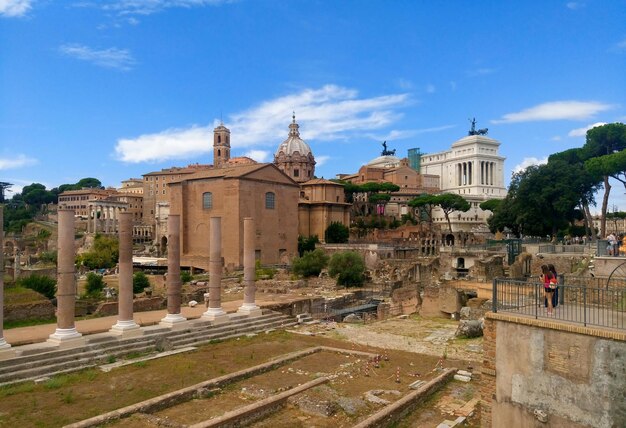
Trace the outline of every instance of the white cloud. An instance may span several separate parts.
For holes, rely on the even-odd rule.
[[[131,69],[136,62],[129,50],[125,49],[111,48],[100,50],[93,49],[87,46],[76,44],[64,44],[59,49],[63,54],[74,58],[92,63],[96,65],[108,68],[113,68],[126,71]]]
[[[0,0],[0,16],[11,17],[17,17],[24,16],[31,8],[32,0]]]
[[[118,140],[115,150],[120,161],[131,163],[150,162],[167,160],[168,159],[181,159],[188,158],[211,152],[213,136],[211,127],[202,127],[194,126],[187,129],[179,129],[173,128],[154,134],[147,134],[131,139],[122,139]]]
[[[322,155],[315,157],[316,165],[317,167],[321,167],[323,165],[329,160],[331,159],[331,156],[325,155]]]
[[[257,150],[253,149],[248,151],[243,155],[261,163],[265,162],[269,160],[271,154],[269,151],[263,150]]]
[[[497,70],[493,68],[476,68],[478,69],[471,70],[467,73],[470,77],[474,77],[492,74],[496,72]]]
[[[403,90],[409,90],[413,89],[415,85],[414,84],[413,82],[407,79],[399,78],[396,82],[398,86],[399,87]]]
[[[528,158],[524,158],[521,163],[517,165],[513,168],[513,172],[516,173],[520,172],[524,170],[528,167],[534,165],[536,165],[547,164],[548,160],[547,156],[546,158],[540,159],[534,157],[530,157]]]
[[[623,40],[619,42],[615,45],[615,48],[619,50],[626,50],[626,39]]]
[[[33,165],[37,163],[37,159],[30,158],[24,155],[20,154],[15,157],[11,158],[0,158],[0,170],[14,169]]]
[[[568,134],[569,137],[585,137],[588,130],[598,126],[601,126],[607,124],[604,122],[598,122],[584,127],[571,130]]]
[[[566,7],[572,10],[576,10],[581,8],[585,6],[583,2],[581,2],[571,1],[566,4]]]
[[[583,120],[588,119],[600,112],[613,108],[613,106],[608,104],[592,101],[572,101],[562,101],[548,102],[514,113],[505,114],[501,119],[490,121],[493,123],[509,123],[535,121],[566,120]]]
[[[104,10],[116,12],[123,15],[125,14],[148,15],[156,13],[169,8],[186,8],[210,6],[216,6],[227,3],[232,3],[234,0],[111,0],[101,3],[96,3],[96,5]]]
[[[560,141],[562,139],[561,136],[560,136],[556,135],[558,136],[553,136],[551,139],[551,141]]]
[[[426,92],[429,93],[434,93],[436,92],[436,88],[435,85],[431,84],[428,84],[426,87]]]
[[[302,138],[306,140],[335,140],[361,137],[369,131],[380,129],[392,124],[403,115],[396,110],[409,102],[408,94],[394,94],[368,98],[359,98],[356,90],[330,85],[317,89],[307,89],[263,102],[247,110],[231,115],[226,125],[230,128],[232,137],[231,144],[232,148],[243,148],[276,147],[288,136],[288,127],[294,110],[300,127]],[[212,147],[212,126],[194,126],[187,128],[166,130],[155,134],[148,134],[133,138],[118,140],[115,150],[119,159],[125,162],[140,162],[186,158],[211,151]]]

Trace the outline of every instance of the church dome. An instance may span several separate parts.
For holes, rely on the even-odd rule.
[[[383,155],[374,159],[367,163],[367,166],[371,167],[382,168],[390,168],[399,166],[401,160],[397,156],[391,155]]]
[[[300,156],[304,156],[313,155],[309,146],[305,141],[300,138],[299,130],[299,126],[295,120],[295,116],[294,114],[292,123],[289,126],[289,134],[287,139],[280,144],[275,154],[278,158],[281,152],[286,156],[290,156],[296,153],[296,152],[300,154]]]

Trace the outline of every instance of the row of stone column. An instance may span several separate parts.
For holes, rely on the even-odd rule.
[[[474,161],[456,163],[456,170],[457,186],[474,185],[474,177],[475,173],[474,168]],[[479,184],[484,185],[494,185],[495,167],[495,162],[480,161],[478,175],[479,173]]]
[[[78,345],[85,340],[75,327],[75,307],[76,285],[75,273],[74,210],[59,209],[58,214],[57,310],[57,328],[47,341],[61,345],[70,343]],[[118,321],[110,328],[111,333],[127,336],[141,333],[140,326],[133,320],[133,300],[132,279],[133,275],[132,254],[132,213],[122,212],[119,219],[119,268]],[[170,215],[168,221],[168,273],[166,282],[167,294],[167,313],[160,323],[165,326],[173,327],[187,321],[181,314],[182,292],[182,282],[180,276],[180,215]],[[221,306],[221,280],[222,274],[221,241],[221,217],[211,217],[209,305],[206,312],[202,315],[202,319],[209,320],[214,324],[228,322],[230,318]],[[244,218],[244,302],[237,312],[250,316],[261,316],[261,310],[255,303],[255,272],[254,259],[255,227],[253,218]],[[4,269],[3,256],[0,251],[0,350],[11,347],[3,338],[3,279]],[[0,248],[3,244],[3,235],[0,229]],[[2,209],[0,205],[0,224],[2,224]]]
[[[87,226],[87,233],[98,233],[98,212],[103,213],[100,220],[104,220],[103,233],[114,233],[117,231],[118,223],[117,216],[122,213],[125,208],[118,206],[109,205],[102,203],[89,203],[87,211],[88,215]]]

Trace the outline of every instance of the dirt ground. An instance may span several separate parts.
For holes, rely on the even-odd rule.
[[[452,338],[457,323],[446,320],[423,320],[416,316],[405,319],[395,319],[363,325],[354,325],[330,323],[298,328],[298,334],[278,331],[211,344],[192,352],[125,366],[107,373],[94,369],[54,377],[42,383],[29,382],[0,388],[0,427],[28,426],[33,427],[56,427],[87,418],[231,372],[256,365],[289,352],[317,345],[324,345],[387,354],[389,361],[381,361],[379,369],[368,365],[369,377],[365,375],[366,360],[362,358],[325,352],[309,356],[270,372],[229,385],[211,398],[197,400],[150,415],[140,415],[121,421],[113,426],[155,426],[153,418],[185,424],[215,416],[275,393],[280,388],[287,388],[323,375],[332,376],[332,382],[299,395],[282,410],[256,425],[270,427],[319,426],[347,427],[381,407],[364,399],[364,393],[372,389],[397,390],[403,395],[409,391],[408,385],[416,380],[427,380],[435,376],[437,366],[475,368],[481,354],[467,349],[480,346],[480,339],[462,340]],[[430,408],[433,428],[446,418],[445,411]],[[474,395],[473,384],[462,384],[457,394],[465,400]],[[399,367],[401,383],[396,383],[396,373]],[[392,401],[398,397],[391,395],[383,397]],[[323,412],[316,411],[320,402]]]

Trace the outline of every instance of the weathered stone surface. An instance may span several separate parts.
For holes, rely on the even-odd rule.
[[[355,314],[350,314],[345,317],[344,316],[343,322],[348,323],[359,323],[363,322],[363,320],[359,315]]]
[[[460,309],[460,319],[463,320],[477,320],[481,319],[484,315],[485,311],[481,309],[469,307],[467,306]]]
[[[458,328],[456,334],[457,337],[465,337],[470,338],[479,337],[483,335],[483,323],[478,320],[460,320]]]
[[[443,312],[450,314],[457,313],[459,312],[462,306],[461,301],[461,297],[459,291],[454,288],[450,287],[441,287],[439,291],[439,309]]]

